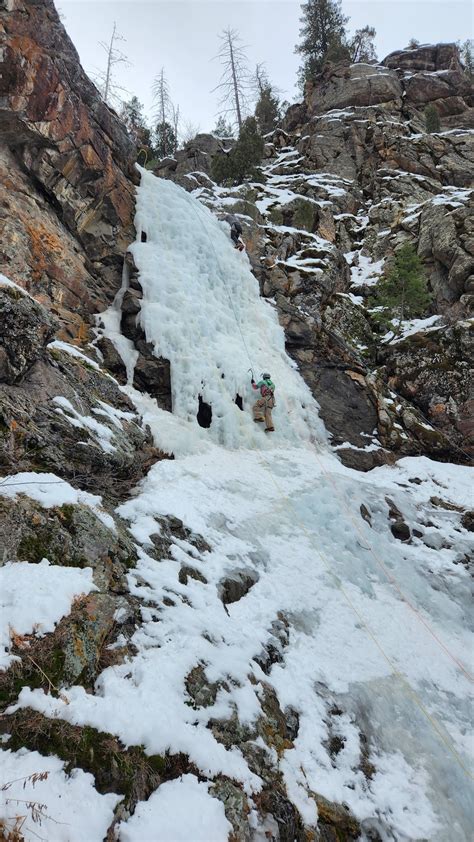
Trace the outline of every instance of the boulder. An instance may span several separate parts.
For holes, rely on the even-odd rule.
[[[0,384],[0,464],[5,472],[28,471],[42,471],[51,472],[95,493],[99,490],[107,498],[117,499],[140,480],[155,461],[163,456],[153,445],[150,430],[140,427],[140,421],[131,402],[123,393],[110,375],[94,368],[86,361],[72,356],[56,347],[44,351],[22,378],[13,384]],[[97,421],[102,425],[102,432],[97,432]],[[57,401],[58,396],[67,402],[59,405]],[[125,415],[113,416],[116,409]]]
[[[404,84],[407,103],[424,104],[437,100],[445,100],[457,97],[459,106],[463,96],[469,94],[470,84],[465,74],[460,70],[444,70],[437,73],[431,73],[421,72],[407,78]],[[450,113],[457,113],[456,110]]]
[[[345,64],[332,65],[305,88],[305,97],[308,118],[335,109],[340,109],[364,106],[373,106],[382,103],[401,108],[402,88],[401,83],[396,73],[380,65],[358,64],[353,65]]]
[[[427,267],[431,286],[435,295],[437,308],[441,312],[458,300],[465,291],[471,276],[474,272],[474,254],[472,250],[470,231],[472,224],[472,211],[474,204],[472,200],[465,205],[458,202],[454,198],[452,203],[430,202],[422,210],[419,223],[418,253]]]
[[[413,48],[408,48],[390,53],[382,62],[384,66],[390,69],[399,69],[407,72],[420,71],[435,72],[441,70],[460,70],[462,66],[460,62],[459,48],[457,44],[453,43],[440,43],[435,45],[420,45]]]

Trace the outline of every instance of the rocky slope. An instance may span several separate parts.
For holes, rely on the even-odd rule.
[[[165,652],[174,631],[174,610],[190,611],[176,636],[179,652],[192,608],[203,610],[202,593],[226,615],[224,636],[232,637],[232,606],[241,605],[266,582],[259,544],[249,550],[245,566],[236,562],[234,537],[224,532],[222,558],[210,539],[172,513],[171,503],[149,514],[144,501],[139,530],[131,513],[139,482],[154,468],[151,499],[161,492],[159,468],[174,457],[155,445],[171,406],[171,363],[157,357],[140,316],[144,289],[126,250],[134,238],[135,174],[131,145],[122,125],[84,74],[51,0],[0,0],[0,30],[3,36],[0,112],[0,463],[0,522],[2,570],[9,594],[22,595],[18,612],[4,630],[0,689],[2,710],[16,703],[22,688],[31,687],[59,706],[73,686],[90,700],[105,698],[98,680],[109,667],[126,687],[139,647],[153,638],[155,625],[170,630],[152,652]],[[366,470],[400,456],[423,453],[442,460],[465,461],[474,444],[468,390],[469,310],[474,274],[472,214],[473,100],[452,44],[395,53],[378,66],[336,66],[307,88],[304,102],[290,109],[281,128],[267,139],[262,181],[226,190],[209,181],[210,162],[220,147],[215,138],[199,137],[174,159],[162,162],[158,174],[178,181],[209,207],[241,214],[250,259],[263,297],[274,301],[290,353],[318,402],[335,451],[346,464]],[[207,675],[205,658],[192,663],[185,677],[185,712],[263,782],[257,797],[235,775],[214,774],[210,794],[222,804],[232,839],[326,840],[379,839],[391,824],[357,818],[332,786],[331,774],[347,761],[344,746],[357,745],[348,780],[370,794],[380,756],[368,742],[366,712],[353,710],[324,685],[316,696],[328,789],[310,793],[320,817],[305,827],[298,799],[287,788],[284,757],[297,746],[304,716],[278,696],[273,668],[283,664],[299,625],[291,611],[276,611],[269,620],[262,644],[242,695],[258,684],[259,714],[249,725],[219,703],[235,689],[232,679]],[[114,838],[118,826],[169,783],[203,777],[203,771],[183,749],[158,752],[119,738],[120,729],[84,726],[26,704],[3,717],[6,765],[30,759],[33,772],[48,769],[78,788],[74,803],[106,804],[102,826],[84,831],[89,839]],[[400,565],[418,553],[436,570],[438,551],[448,554],[449,571],[440,574],[442,592],[464,588],[471,514],[445,491],[417,502],[360,502],[360,518],[398,547]],[[435,297],[431,324],[396,343],[383,341],[366,303],[372,284],[399,243],[415,242]],[[434,100],[444,123],[439,135],[424,134],[423,108]],[[220,491],[233,497],[240,481],[231,469]],[[156,563],[169,575],[168,585],[154,593]],[[214,513],[207,526],[215,541],[228,522],[216,525]],[[201,643],[212,651],[214,631],[204,630]],[[199,482],[199,467],[190,465],[189,483]],[[411,490],[431,481],[410,476]],[[70,583],[66,602],[57,599],[66,580]],[[39,627],[27,608],[39,604]],[[80,812],[64,819],[82,828]],[[299,564],[303,593],[306,587],[305,562]],[[285,476],[285,459],[275,466]]]
[[[472,224],[474,156],[474,122],[473,93],[454,45],[445,44],[395,52],[380,65],[342,65],[328,69],[320,78],[307,85],[304,102],[289,109],[282,127],[268,137],[262,181],[227,190],[215,187],[207,177],[213,155],[218,154],[218,141],[203,135],[172,161],[163,161],[156,173],[175,179],[214,210],[237,213],[245,224],[248,250],[263,296],[274,299],[287,337],[287,347],[320,404],[322,416],[336,446],[349,444],[338,451],[345,463],[365,469],[399,455],[427,453],[439,459],[468,460],[474,447],[469,373],[472,363],[471,317],[474,285],[474,245]],[[428,332],[416,332],[416,326],[402,342],[385,342],[370,312],[369,295],[397,246],[406,242],[414,244],[424,266],[433,296]],[[441,132],[426,135],[424,108],[433,103],[441,116]],[[193,172],[197,146],[200,150],[200,172]]]

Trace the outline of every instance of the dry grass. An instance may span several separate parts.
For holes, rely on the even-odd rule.
[[[46,818],[54,820],[46,814],[47,805],[34,800],[18,798],[14,796],[5,798],[5,805],[14,804],[18,810],[27,811],[18,814],[11,818],[0,818],[0,842],[24,842],[23,827],[41,840],[45,838],[31,828],[26,828],[26,822],[30,820],[39,827]],[[31,775],[7,782],[0,786],[0,791],[5,792],[16,789],[20,784],[23,791],[29,783],[34,787],[37,783],[47,779],[49,771],[31,773]]]

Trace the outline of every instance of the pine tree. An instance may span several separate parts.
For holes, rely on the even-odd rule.
[[[377,57],[374,43],[374,39],[376,35],[376,31],[374,27],[368,25],[356,31],[354,35],[349,41],[350,60],[354,63],[363,62],[369,62],[376,61]]]
[[[143,106],[135,95],[130,100],[122,103],[122,107],[120,111],[120,116],[126,127],[129,135],[136,148],[137,156],[140,162],[143,163],[156,157],[156,153],[153,147],[151,137],[151,131],[147,124],[143,114]]]
[[[257,178],[259,174],[257,168],[263,158],[264,142],[258,131],[257,123],[255,117],[249,117],[244,122],[237,143],[231,151],[222,151],[214,157],[212,164],[212,177],[218,183],[239,184],[249,177]]]
[[[143,114],[143,106],[135,95],[129,101],[123,102],[120,112],[120,116],[125,125],[132,140],[137,143],[140,130],[145,126],[145,120]]]
[[[177,147],[177,139],[173,127],[169,122],[158,122],[154,131],[153,143],[155,155],[159,160],[173,154]]]
[[[431,300],[431,295],[428,290],[422,263],[413,244],[407,243],[399,248],[395,255],[393,262],[388,272],[377,286],[376,295],[377,303],[385,309],[391,317],[399,319],[396,333],[400,333],[402,321],[407,318],[415,318],[423,315]]]
[[[419,44],[419,42],[416,38],[412,37],[410,40],[406,49],[410,49],[410,50],[418,48]]]
[[[255,71],[254,84],[257,96],[257,100],[255,108],[255,116],[260,134],[264,135],[274,130],[280,118],[280,107],[277,93],[269,81],[268,76],[262,64],[258,64]]]
[[[156,125],[154,134],[155,140],[156,153],[159,158],[166,157],[175,153],[177,146],[177,127],[179,116],[179,107],[177,111],[171,100],[169,89],[169,85],[164,72],[164,68],[162,68],[159,75],[155,78],[153,86],[153,98],[155,105],[155,111]]]
[[[426,132],[432,134],[440,131],[440,118],[438,110],[434,104],[428,104],[424,111]]]
[[[233,137],[233,131],[232,126],[222,115],[218,117],[215,128],[213,129],[212,134],[218,137],[223,138],[229,138]]]
[[[303,63],[298,72],[298,78],[302,88],[306,80],[312,78],[322,70],[326,58],[330,49],[335,54],[345,44],[345,26],[349,19],[341,11],[341,0],[309,0],[301,6],[303,14],[300,20],[302,25],[300,31],[301,42],[296,46],[295,51],[303,56]]]

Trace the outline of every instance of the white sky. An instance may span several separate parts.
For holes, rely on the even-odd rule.
[[[140,99],[149,115],[152,110],[151,82],[163,66],[170,85],[172,100],[179,105],[183,120],[201,131],[210,131],[215,125],[218,96],[210,91],[218,82],[221,70],[217,60],[212,61],[219,48],[219,33],[229,25],[239,31],[245,44],[251,69],[258,62],[264,62],[271,81],[282,90],[283,98],[294,101],[299,98],[295,85],[300,56],[294,54],[294,47],[299,39],[300,0],[190,0],[55,0],[65,25],[79,53],[85,70],[90,74],[96,69],[105,67],[105,54],[97,42],[109,40],[114,22],[126,41],[119,45],[130,60],[130,66],[118,65],[115,80]],[[380,60],[391,51],[405,47],[412,36],[422,43],[463,40],[473,37],[473,6],[470,0],[343,0],[343,10],[350,18],[348,29],[352,31],[367,24],[375,26],[377,33],[376,44]]]

